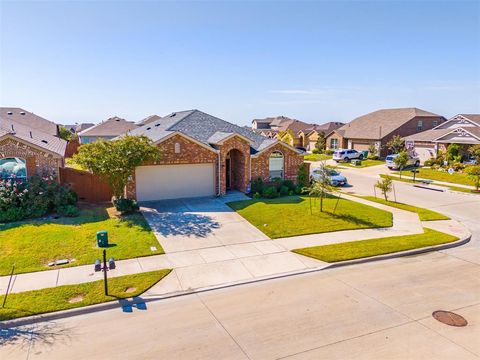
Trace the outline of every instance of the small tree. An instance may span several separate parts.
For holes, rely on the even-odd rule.
[[[472,166],[469,166],[465,168],[465,171],[472,180],[473,180],[476,191],[479,191],[480,185],[480,165],[476,165]]]
[[[321,164],[320,170],[316,179],[309,188],[309,195],[315,197],[320,197],[320,212],[323,212],[323,201],[327,194],[331,192],[335,191],[334,187],[332,186],[328,169],[324,160]]]
[[[326,145],[326,141],[324,132],[318,132],[318,138],[315,144],[315,148],[319,153],[323,153],[325,151]]]
[[[399,135],[395,135],[394,137],[390,139],[387,143],[387,148],[392,151],[393,155],[394,154],[400,153],[400,152],[405,150],[405,142]]]
[[[388,201],[388,193],[390,193],[391,192],[393,187],[393,183],[391,179],[389,178],[384,178],[382,179],[377,181],[377,182],[375,185],[375,187],[380,189],[385,199],[385,201]]]
[[[475,159],[477,163],[477,165],[480,165],[480,144],[477,144],[472,146],[468,149],[471,154],[472,154]]]
[[[369,157],[371,158],[379,156],[377,154],[378,150],[376,145],[373,143],[371,143],[368,147]]]
[[[409,158],[409,156],[406,151],[402,151],[399,155],[394,158],[394,162],[397,167],[398,167],[400,174],[400,179],[402,176],[402,170],[407,166]]]
[[[74,155],[73,161],[84,168],[99,176],[111,186],[114,198],[124,198],[123,194],[129,178],[133,173],[136,167],[148,161],[157,161],[160,157],[160,151],[158,147],[154,146],[149,138],[145,136],[124,136],[118,140],[112,141],[102,140],[80,146],[78,153]]]
[[[63,126],[59,126],[59,137],[64,140],[69,141],[73,139],[73,138],[77,136],[74,134],[69,130]]]

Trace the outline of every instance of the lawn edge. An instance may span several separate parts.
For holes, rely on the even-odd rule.
[[[472,234],[470,232],[464,237],[447,243],[413,249],[373,256],[355,259],[339,261],[330,263],[325,262],[329,264],[325,269],[335,268],[345,266],[358,264],[376,261],[392,259],[396,258],[421,254],[436,251],[443,250],[463,245],[469,242],[471,239]],[[309,256],[302,254],[296,252],[292,250],[292,251],[299,255],[309,257]],[[312,257],[311,258],[316,260],[321,261]]]
[[[127,300],[130,298],[125,298],[113,299],[98,303],[70,309],[49,312],[28,316],[24,316],[7,320],[0,320],[0,328],[12,326],[20,326],[34,323],[42,321],[51,321],[67,317],[71,317],[79,315],[87,314],[102,310],[109,310],[118,307],[119,302],[125,302],[129,304],[135,304],[145,302],[144,299],[133,299],[138,298],[164,279],[174,270],[166,267],[166,269],[154,270],[143,272],[144,273],[167,270],[167,273],[160,279],[144,290],[144,292],[132,298],[132,300]],[[124,276],[140,274],[142,273],[136,273],[134,274],[122,275]],[[70,284],[73,285],[79,285],[85,283],[80,283],[78,284]],[[95,280],[94,282],[103,280]],[[64,286],[71,286],[69,285],[61,285]]]

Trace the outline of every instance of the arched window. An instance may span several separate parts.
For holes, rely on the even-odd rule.
[[[174,146],[174,151],[177,155],[178,154],[181,152],[181,147],[180,143],[175,143]]]
[[[0,179],[9,179],[13,178],[24,179],[27,177],[26,164],[25,160],[20,158],[4,158],[0,160]]]
[[[283,179],[284,175],[284,157],[282,153],[278,151],[273,151],[275,152],[272,152],[269,158],[269,175],[270,179],[276,178],[280,178]]]

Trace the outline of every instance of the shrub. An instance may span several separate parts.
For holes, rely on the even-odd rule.
[[[137,201],[127,198],[119,198],[113,200],[113,203],[117,211],[121,212],[123,214],[127,214],[132,213],[140,209],[139,208]]]
[[[295,188],[294,193],[295,191],[295,194],[299,195],[303,193],[304,193],[304,188],[306,188],[298,185]]]
[[[424,163],[424,166],[430,166],[430,167],[435,164],[435,159],[433,158],[429,158],[431,159],[427,159]]]
[[[320,149],[314,148],[312,151],[313,154],[320,154],[322,151]]]
[[[290,190],[288,193],[289,196],[291,196],[295,194],[294,190]]]
[[[308,172],[307,167],[305,164],[301,164],[298,171],[297,176],[297,185],[303,188],[304,187],[308,187],[309,185],[309,176]]]
[[[265,188],[262,194],[264,198],[274,198],[278,197],[278,193],[276,187],[272,186]]]
[[[373,160],[378,160],[379,158],[379,156],[377,155],[372,155],[367,158]]]
[[[74,205],[63,205],[57,208],[57,214],[62,216],[69,217],[75,217],[79,215],[79,209]]]
[[[264,189],[265,186],[263,181],[262,178],[259,177],[259,178],[253,180],[251,186],[251,192],[254,193],[262,193]]]
[[[257,199],[261,198],[261,196],[259,192],[255,192],[253,195],[254,200],[255,199]]]
[[[449,163],[455,161],[456,157],[459,156],[459,145],[453,143],[447,146],[446,158]]]
[[[281,186],[282,186],[283,180],[280,178],[273,178],[270,183],[270,185],[275,187],[277,191],[279,191]]]
[[[30,218],[40,217],[52,212],[60,213],[59,208],[67,206],[75,206],[77,201],[77,195],[70,189],[59,184],[57,180],[54,176],[48,176],[40,177],[34,176],[27,180],[13,179],[0,180],[0,222],[6,222],[17,221]],[[73,210],[69,210],[70,216],[74,214]]]
[[[294,182],[290,180],[284,180],[283,182],[283,186],[285,186],[290,190],[294,190],[296,186]]]
[[[325,151],[325,154],[328,155],[333,155],[334,151],[334,150],[329,149]]]
[[[284,185],[282,185],[279,192],[280,196],[284,196],[288,195],[289,191],[290,191],[288,187]]]

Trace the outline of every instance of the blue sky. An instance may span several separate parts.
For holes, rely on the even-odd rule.
[[[136,121],[150,114],[163,115],[173,111],[196,108],[241,125],[249,124],[253,118],[284,115],[310,122],[349,121],[355,117],[380,108],[415,106],[447,116],[463,113],[480,112],[480,2],[413,2],[196,2],[0,2],[0,106],[19,106],[60,123],[97,122],[115,115]]]

